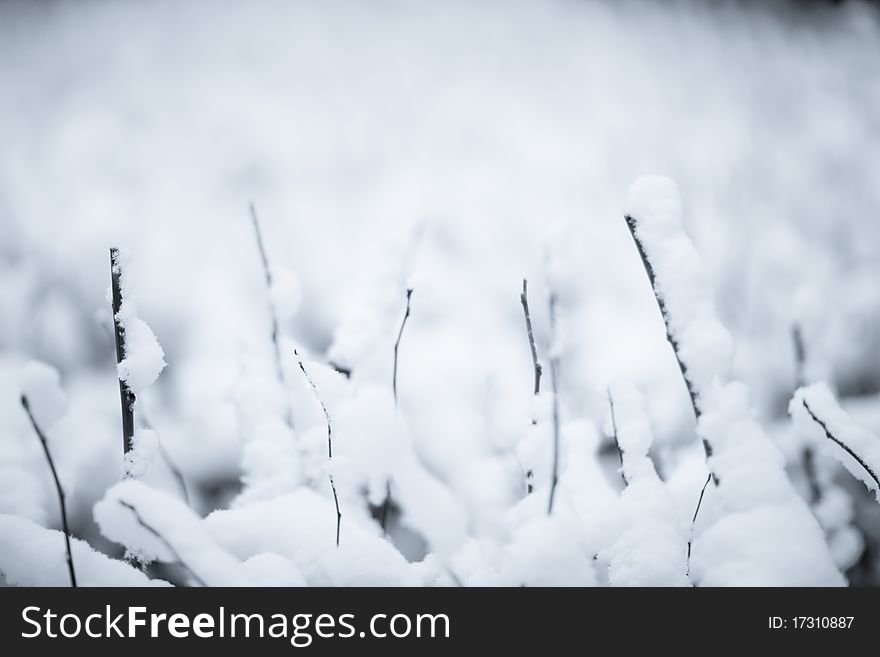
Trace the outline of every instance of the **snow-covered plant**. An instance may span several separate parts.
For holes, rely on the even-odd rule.
[[[163,350],[150,327],[139,316],[128,272],[130,256],[126,250],[113,246],[110,250],[111,278],[110,300],[112,304],[117,362],[117,374],[120,390],[125,471],[126,477],[136,477],[143,473],[147,463],[155,452],[155,438],[149,435],[136,437],[135,410],[137,395],[153,384],[166,365]]]
[[[840,584],[844,583],[832,560],[818,524],[786,478],[784,458],[750,413],[748,390],[744,384],[729,380],[729,365],[733,348],[732,338],[716,316],[712,292],[700,256],[683,229],[681,200],[675,183],[664,177],[640,178],[630,189],[627,204],[627,223],[635,238],[665,318],[668,338],[674,349],[698,419],[697,432],[706,447],[707,464],[717,484],[707,495],[714,503],[713,513],[695,528],[691,574],[696,582],[706,585]]]
[[[870,490],[880,503],[880,438],[860,426],[841,408],[827,384],[817,383],[797,390],[789,406],[789,411],[796,424],[816,439],[816,443],[826,446],[847,470]]]

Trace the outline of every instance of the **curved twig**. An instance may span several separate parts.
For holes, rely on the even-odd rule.
[[[810,407],[805,398],[802,401],[804,407],[812,418],[823,430],[828,438],[839,446],[858,462],[859,465],[865,470],[878,486],[878,490],[880,490],[880,479],[877,474],[872,469],[855,451],[838,438],[832,434],[824,421],[817,417]]]
[[[332,422],[328,411],[321,397],[315,384],[309,375],[297,350],[294,348],[294,353],[297,359],[298,365],[303,374],[313,391],[320,405],[326,420],[328,447],[328,461],[332,461],[333,456],[332,449]],[[337,492],[332,472],[328,475],[334,500],[337,515],[336,528],[336,546],[340,545],[341,514]]]
[[[71,587],[76,588],[77,583],[72,555],[70,538],[71,534],[68,523],[64,492],[50,451],[46,437],[33,416],[27,396],[22,394],[20,401],[41,444],[53,477],[59,501],[63,531],[65,536],[66,558]]]

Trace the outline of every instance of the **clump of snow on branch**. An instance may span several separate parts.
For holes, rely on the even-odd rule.
[[[21,517],[0,514],[0,572],[8,584],[16,586],[45,586],[64,587],[69,586],[69,575],[66,564],[64,533],[59,531],[46,529]],[[157,579],[149,579],[144,573],[122,561],[113,559],[95,550],[87,542],[71,537],[72,558],[76,566],[78,586],[168,586],[167,582]]]
[[[798,389],[793,397],[789,406],[789,412],[799,427],[835,456],[853,476],[861,480],[880,502],[880,483],[876,480],[880,473],[880,438],[859,425],[841,408],[827,384],[817,383],[812,385]]]
[[[143,476],[157,457],[159,449],[159,438],[155,431],[148,429],[141,428],[135,431],[132,442],[132,449],[125,453],[123,466],[125,476],[129,478],[139,478]]]
[[[129,277],[130,254],[124,249],[120,249],[117,264],[120,281],[122,300],[116,319],[121,323],[125,336],[125,358],[116,365],[119,379],[127,383],[132,392],[136,394],[144,390],[154,383],[165,366],[164,352],[151,328],[138,315],[136,303]]]

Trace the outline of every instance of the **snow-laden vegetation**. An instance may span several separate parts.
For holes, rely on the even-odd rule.
[[[0,343],[0,581],[10,585],[214,585],[592,586],[837,585],[880,582],[880,437],[880,234],[878,190],[869,178],[880,152],[873,118],[880,107],[880,23],[861,3],[797,14],[637,3],[471,3],[310,6],[270,1],[248,5],[214,3],[59,6],[41,21],[21,3],[0,7],[0,70],[23,107],[0,109]]]

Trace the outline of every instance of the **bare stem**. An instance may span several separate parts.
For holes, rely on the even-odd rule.
[[[333,456],[332,443],[332,424],[330,416],[315,384],[309,375],[297,350],[294,348],[294,353],[297,359],[298,365],[308,383],[312,389],[320,405],[326,420],[328,448],[328,461],[332,461]],[[329,479],[336,509],[336,546],[340,545],[341,514],[338,497],[332,472],[329,475]]]
[[[613,438],[620,462],[621,467],[620,471],[624,486],[629,485],[623,469],[623,457],[618,438],[618,432],[615,413],[615,409],[612,395],[610,390],[607,390],[607,395],[609,404]]]
[[[110,250],[112,309],[114,321],[114,331],[117,365],[125,359],[126,355],[125,328],[119,315],[123,300],[121,280],[122,275],[119,249],[111,246]],[[134,424],[134,406],[136,398],[127,383],[119,378],[123,441],[123,454],[127,455],[133,448]]]
[[[690,572],[690,562],[693,539],[693,533],[696,521],[700,511],[705,492],[710,481],[712,481],[712,476],[710,472],[702,488],[692,519],[690,533],[687,546],[687,550],[686,575],[689,576]]]
[[[542,365],[538,358],[528,302],[528,298],[527,279],[524,278],[522,292],[520,296],[521,304],[523,308],[528,340],[533,363],[534,379],[533,394],[537,396],[540,392],[540,383],[543,370]],[[537,420],[533,418],[532,423],[536,424]]]
[[[835,443],[839,446],[858,462],[859,465],[865,470],[878,486],[878,490],[880,490],[880,479],[877,474],[872,469],[858,454],[830,431],[826,423],[817,416],[810,407],[805,398],[802,402],[804,407],[815,422],[822,428],[825,433],[826,437]]]
[[[559,395],[558,385],[559,373],[559,360],[557,356],[551,355],[550,362],[552,395],[553,401],[552,405],[553,427],[553,458],[550,491],[548,505],[548,515],[552,514],[555,492],[558,481],[560,438]],[[549,299],[551,331],[552,339],[556,341],[556,294],[551,294]]]
[[[64,491],[60,482],[55,465],[48,446],[47,438],[36,421],[31,411],[29,402],[26,396],[22,394],[20,401],[41,444],[53,477],[60,506],[62,525],[65,538],[66,558],[71,587],[76,588],[77,584],[73,562],[70,538],[71,534],[68,523]]]
[[[127,502],[120,500],[118,504],[131,511],[137,523],[143,528],[164,544],[176,562],[188,571],[199,585],[203,587],[207,586],[204,580],[199,577],[184,561],[173,547],[168,540],[163,537],[159,532],[144,520],[135,507]]]
[[[255,205],[251,201],[249,209],[265,279],[266,288],[269,299],[269,307],[271,323],[271,338],[273,346],[276,374],[282,389],[286,387],[281,355],[280,336],[280,331],[276,308],[272,298],[273,276],[264,243]],[[285,411],[285,420],[289,427],[293,427],[292,410],[288,402]]]
[[[393,361],[392,388],[396,406],[398,401],[397,387],[398,359],[399,347],[406,323],[411,311],[411,298],[413,291],[412,287],[406,290],[406,303],[405,312],[402,319],[394,346],[393,353]]]

